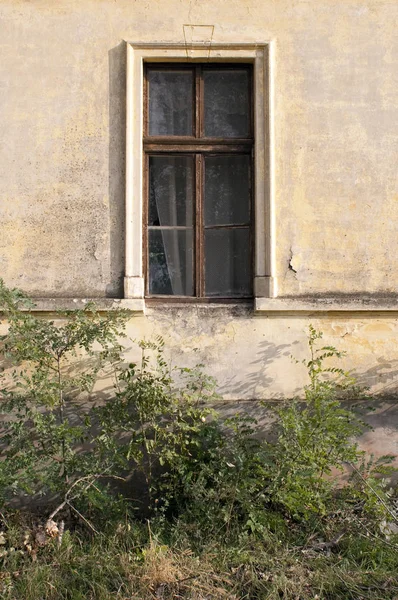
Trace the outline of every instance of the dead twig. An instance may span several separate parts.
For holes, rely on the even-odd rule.
[[[307,547],[302,549],[302,553],[313,551],[311,550],[320,551],[326,550],[329,551],[336,547],[345,534],[345,531],[343,531],[338,534],[331,540],[327,542],[318,542],[311,544],[308,548],[308,541],[307,543]]]
[[[57,513],[61,511],[64,507],[77,498],[91,487],[95,485],[95,482],[99,479],[104,478],[108,478],[122,481],[126,481],[126,479],[118,476],[107,474],[109,473],[104,472],[104,473],[85,476],[78,479],[73,483],[67,491],[64,498],[63,502],[52,512],[48,518],[48,520],[52,520]],[[77,493],[72,496],[69,495],[75,487],[80,483],[85,482],[83,481],[88,481],[87,485],[81,490]]]
[[[92,531],[98,535],[100,535],[100,534],[90,522],[86,517],[76,509],[73,505],[68,502],[68,504],[73,511],[83,520]]]

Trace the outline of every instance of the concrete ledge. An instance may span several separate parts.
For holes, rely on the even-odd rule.
[[[273,313],[290,314],[337,313],[394,313],[398,313],[398,297],[316,297],[281,297],[277,298],[254,298],[254,315]],[[35,305],[31,310],[35,312],[51,312],[82,309],[91,301],[99,311],[122,309],[141,314],[145,312],[145,300],[140,298],[122,299],[100,297],[96,298],[31,298]],[[169,303],[150,305],[151,309],[162,310],[175,309],[182,310],[192,308],[201,309],[205,312],[211,312],[215,309],[226,309],[246,312],[252,308],[247,304],[198,303]]]
[[[254,310],[255,314],[268,313],[321,313],[376,312],[398,313],[398,297],[337,297],[332,297],[292,298],[288,297],[272,298],[255,298],[254,303]]]
[[[106,311],[120,309],[128,310],[134,313],[143,313],[145,309],[145,304],[143,299],[125,299],[105,298],[100,297],[96,298],[32,298],[32,302],[36,305],[31,310],[35,312],[51,312],[82,309],[90,302],[94,303],[98,311]]]

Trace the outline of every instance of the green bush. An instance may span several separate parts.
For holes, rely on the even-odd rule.
[[[42,597],[50,599],[93,598],[277,598],[394,598],[398,589],[396,578],[397,556],[395,493],[385,479],[392,474],[391,456],[376,460],[359,451],[355,439],[365,426],[342,402],[359,394],[350,375],[335,365],[342,356],[334,347],[321,345],[321,333],[309,327],[309,359],[304,361],[310,379],[302,398],[284,402],[275,410],[264,404],[259,408],[273,425],[272,436],[264,437],[256,420],[240,413],[226,420],[212,408],[217,401],[216,382],[205,374],[201,365],[194,369],[171,368],[165,359],[163,339],[137,342],[142,356],[136,363],[124,364],[122,343],[127,315],[120,310],[101,315],[92,304],[81,310],[57,314],[53,321],[33,315],[30,302],[19,290],[9,290],[0,280],[0,306],[9,327],[0,340],[2,366],[0,401],[4,423],[1,439],[0,486],[4,514],[0,514],[0,560],[6,575],[0,581],[0,592],[5,599]],[[19,495],[43,499],[46,519],[10,513],[9,500]],[[92,388],[99,377],[113,375],[114,386],[100,402]],[[352,475],[346,486],[337,485],[334,472],[346,468]],[[113,481],[129,482],[126,495],[118,493]]]
[[[286,403],[277,412],[277,441],[272,450],[274,465],[272,481],[269,491],[273,501],[279,503],[293,516],[307,516],[312,513],[326,514],[335,480],[330,476],[333,469],[342,471],[347,462],[356,463],[364,455],[358,448],[355,438],[364,430],[365,426],[355,413],[342,407],[341,400],[348,390],[355,390],[354,383],[349,373],[336,366],[326,366],[324,362],[336,358],[340,359],[343,355],[331,346],[316,347],[323,335],[310,326],[308,339],[310,358],[304,361],[310,382],[305,388],[304,401],[296,400]]]
[[[13,495],[43,496],[48,498],[52,495],[73,510],[85,498],[92,504],[103,506],[111,487],[100,482],[140,473],[144,476],[149,500],[147,509],[153,509],[160,499],[153,497],[155,475],[174,468],[174,463],[189,454],[197,436],[212,410],[206,405],[215,397],[214,382],[198,368],[190,370],[182,369],[170,373],[163,356],[163,341],[159,338],[154,342],[138,342],[142,352],[141,364],[124,365],[120,342],[127,316],[123,311],[112,311],[103,316],[90,304],[83,310],[58,313],[56,321],[36,317],[30,312],[31,304],[18,290],[8,290],[0,280],[0,308],[7,318],[8,331],[1,339],[1,351],[10,368],[2,375],[2,386],[0,390],[1,412],[4,418],[4,432],[2,436],[2,460],[0,464],[0,492],[5,502]],[[98,377],[106,372],[116,381],[114,391],[97,406],[96,398],[89,395]]]
[[[116,457],[117,465],[123,470],[142,475],[145,482],[148,499],[147,510],[163,510],[168,502],[168,497],[160,495],[160,482],[175,475],[178,471],[180,463],[189,459],[196,451],[202,431],[206,429],[206,420],[215,414],[210,405],[217,397],[215,391],[215,381],[203,373],[200,365],[194,369],[178,369],[170,370],[163,356],[164,342],[159,336],[155,342],[140,341],[139,345],[142,351],[141,364],[130,364],[118,373],[115,394],[111,401],[97,408],[94,412],[99,433],[94,442],[103,456]]]
[[[256,420],[240,415],[222,422],[219,417],[193,433],[196,451],[183,455],[177,454],[174,458],[175,477],[169,480],[168,494],[175,492],[174,503],[189,520],[198,519],[202,521],[201,534],[216,529],[223,533],[238,529],[261,533],[269,528],[269,511],[277,510],[292,518],[303,519],[327,514],[335,485],[335,479],[331,477],[332,469],[343,470],[347,462],[356,463],[363,457],[354,439],[365,427],[352,411],[342,408],[340,398],[353,385],[349,374],[334,366],[325,366],[325,360],[342,357],[333,347],[316,347],[321,335],[310,326],[309,339],[310,359],[305,362],[311,383],[305,388],[305,399],[286,402],[277,410],[273,435],[277,439],[273,443],[261,438]]]
[[[44,495],[49,493],[78,495],[95,476],[109,472],[112,467],[98,452],[86,449],[93,441],[91,418],[92,402],[87,402],[87,396],[103,370],[120,368],[122,348],[118,340],[127,316],[121,312],[110,312],[105,316],[100,315],[90,303],[82,310],[60,313],[55,321],[34,316],[30,311],[31,304],[19,291],[8,290],[0,280],[0,309],[8,321],[8,331],[0,340],[3,362],[11,367],[1,376],[0,398],[5,430],[2,436],[2,460],[0,464],[1,491],[6,499],[11,494]]]

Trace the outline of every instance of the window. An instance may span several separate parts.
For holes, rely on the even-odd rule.
[[[230,277],[225,247],[235,257],[235,247],[245,247],[241,240],[233,241],[229,245],[220,246],[219,237],[224,235],[229,238],[250,236],[252,248],[249,264],[249,282],[241,284],[234,282],[227,298],[254,296],[254,309],[261,308],[262,299],[276,296],[275,257],[273,162],[274,135],[273,130],[273,43],[217,43],[213,41],[210,47],[201,43],[127,43],[126,134],[126,207],[124,295],[139,312],[145,310],[145,296],[151,295],[166,299],[172,289],[170,297],[189,301],[210,298],[222,298],[226,288],[226,283],[218,280],[221,276]],[[210,180],[217,200],[221,197],[217,180],[204,177],[212,171],[222,180],[222,166],[210,162],[212,158],[232,162],[254,154],[248,177],[250,190],[249,221],[205,223],[206,198]],[[251,80],[247,101],[250,110],[237,121],[250,123],[249,136],[240,129],[235,133],[206,130],[204,121],[219,116],[220,110],[214,101],[208,114],[205,107],[205,77],[221,80],[215,76],[217,69],[233,72],[244,71]],[[155,216],[149,228],[150,159],[152,163],[152,187],[157,211],[157,187],[162,172],[173,171],[174,185],[178,186],[177,216],[163,227],[170,227],[165,246],[161,230],[164,214]],[[159,113],[152,124],[155,129],[149,129],[148,70],[163,72],[177,71],[169,76],[166,96],[152,97]],[[192,96],[192,106],[178,93],[170,117],[174,130],[168,130],[162,105],[173,91],[173,77],[188,78],[187,72],[195,72],[194,81],[186,86]],[[164,245],[155,254],[152,268],[162,272],[168,267],[163,290],[160,294],[149,293],[150,283],[147,271],[149,264],[148,244],[150,235]],[[206,236],[215,238],[210,263],[205,261]],[[180,207],[180,196],[187,197],[187,189],[193,200]],[[213,287],[205,280],[212,268],[214,274]],[[239,265],[234,273],[245,273]],[[177,258],[173,264],[170,247]],[[197,67],[201,74],[199,84],[196,72]],[[247,265],[247,259],[240,255],[241,262]],[[229,168],[231,178],[237,170]],[[186,249],[191,247],[192,260]],[[230,225],[232,233],[225,233]],[[250,233],[242,232],[246,226]],[[232,201],[231,210],[236,208]]]
[[[147,64],[145,71],[144,140],[147,209],[144,213],[146,233],[144,258],[146,262],[146,294],[150,296],[180,296],[200,298],[243,298],[252,296],[252,153],[254,144],[252,110],[252,65],[227,65]]]

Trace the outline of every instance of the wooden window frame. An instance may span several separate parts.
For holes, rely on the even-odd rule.
[[[204,199],[204,164],[206,156],[218,155],[250,155],[249,223],[245,227],[249,228],[250,252],[250,273],[252,273],[253,259],[253,231],[254,227],[253,206],[253,162],[254,140],[253,113],[253,65],[244,63],[219,63],[215,64],[203,63],[159,63],[147,62],[144,66],[144,135],[143,139],[144,165],[143,247],[143,269],[145,284],[145,298],[153,302],[172,301],[195,302],[220,302],[233,303],[237,301],[246,301],[253,298],[253,289],[249,294],[237,296],[225,295],[205,296],[205,262],[204,237],[206,228],[203,221]],[[194,294],[186,296],[158,294],[151,294],[149,290],[148,221],[149,179],[149,157],[154,156],[181,156],[188,155],[193,158],[195,182],[194,191],[193,256],[193,274]],[[209,137],[204,135],[204,83],[203,72],[210,69],[234,70],[238,69],[248,71],[249,125],[249,136],[244,138]],[[166,135],[149,136],[149,110],[148,71],[154,68],[167,71],[173,68],[192,72],[193,86],[193,102],[192,106],[193,124],[193,135],[181,136]],[[232,229],[239,228],[239,224],[222,227]]]
[[[125,298],[141,300],[141,310],[146,308],[143,262],[144,237],[143,216],[145,204],[143,180],[145,154],[143,142],[144,130],[144,66],[145,62],[172,63],[249,63],[253,64],[254,144],[254,183],[253,206],[255,227],[253,232],[254,240],[253,286],[254,294],[254,307],[264,298],[277,297],[277,282],[275,272],[274,180],[274,129],[273,124],[274,104],[273,99],[274,41],[264,43],[212,43],[210,48],[204,44],[155,44],[127,42],[126,137],[126,216],[125,239],[125,276],[124,280]],[[183,302],[185,297],[170,297],[171,301]],[[189,302],[198,301],[197,298],[188,297]]]

